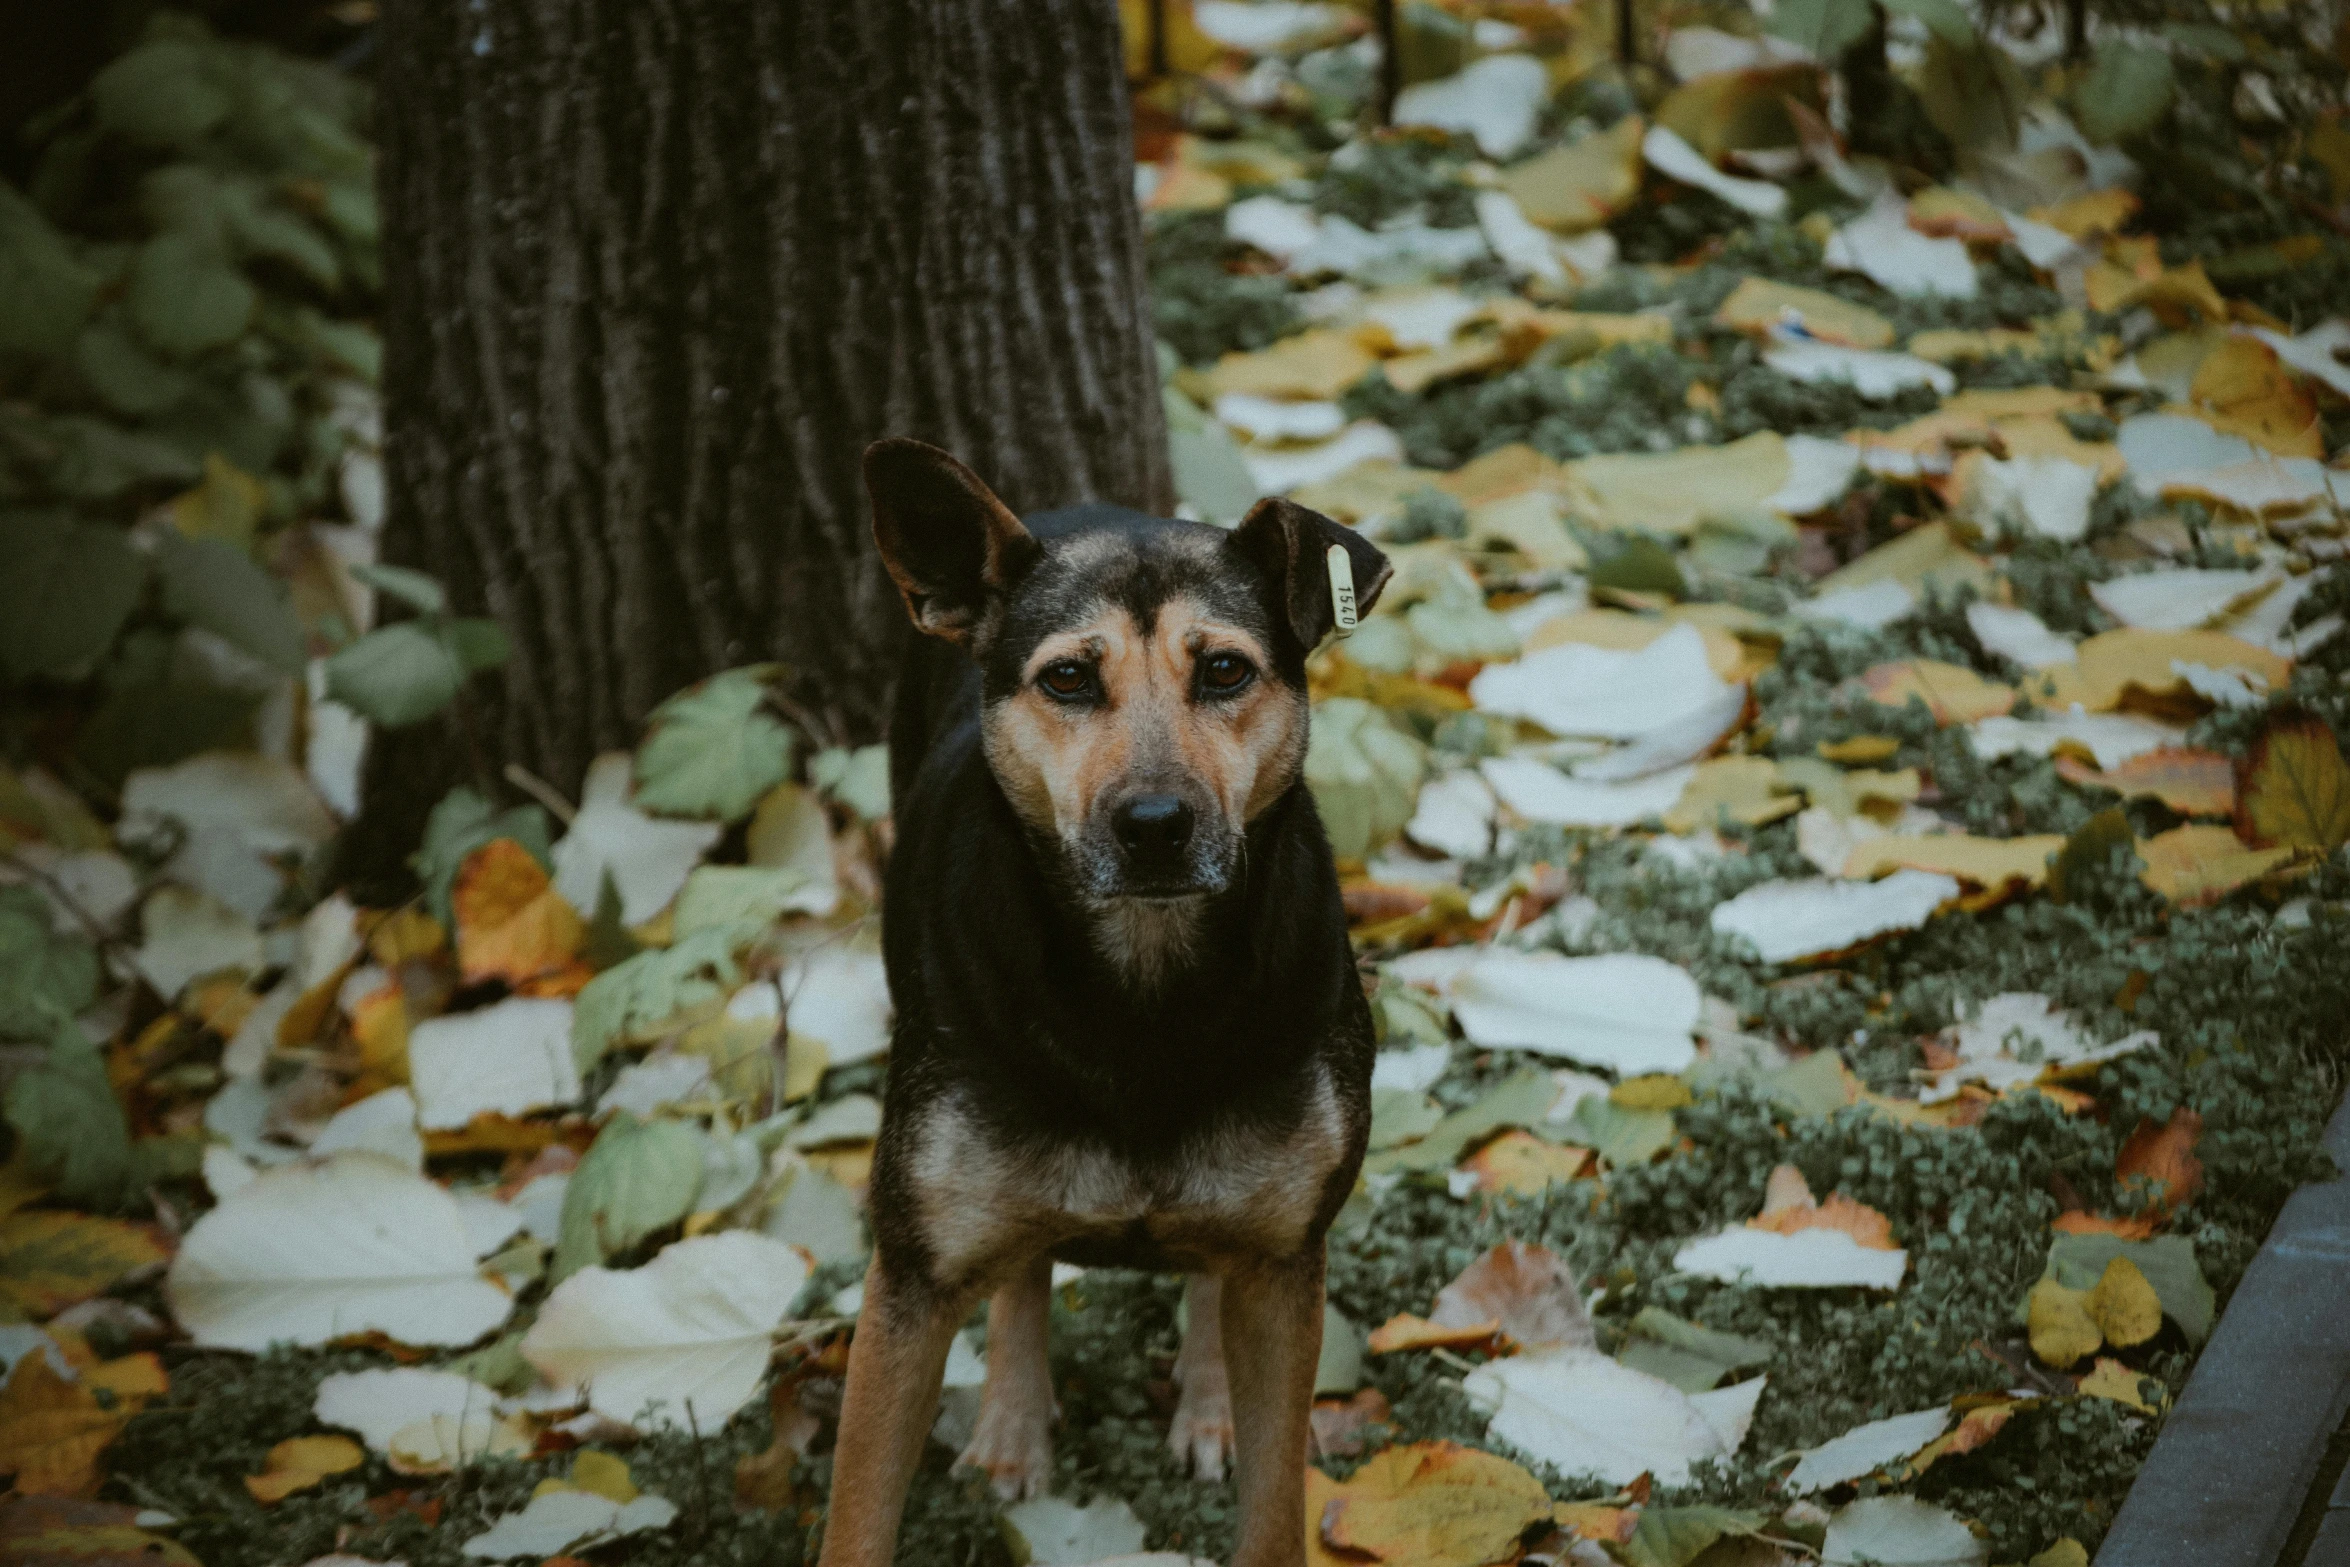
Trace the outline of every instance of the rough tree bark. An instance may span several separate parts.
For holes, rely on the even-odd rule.
[[[903,619],[871,549],[858,466],[862,446],[883,433],[915,434],[958,452],[1019,511],[1098,497],[1165,512],[1173,503],[1131,187],[1130,129],[1116,5],[1098,0],[394,0],[384,7],[379,105],[386,260],[387,558],[441,576],[461,612],[496,616],[513,637],[512,662],[472,686],[460,718],[377,736],[349,870],[363,878],[396,868],[440,792],[517,762],[568,792],[598,750],[630,744],[650,707],[691,680],[745,661],[781,660],[792,700],[843,739],[880,733]]]

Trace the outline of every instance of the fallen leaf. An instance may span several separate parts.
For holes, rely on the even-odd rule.
[[[1767,430],[1722,445],[1682,447],[1664,452],[1611,453],[1581,458],[1565,466],[1564,474],[1577,513],[1595,529],[1674,537],[1693,535],[1707,518],[1764,508],[1795,477],[1789,442]]]
[[[1853,849],[1840,873],[1850,879],[1869,879],[1902,868],[1938,873],[1997,892],[2014,882],[2037,888],[2047,880],[2047,860],[2063,847],[2065,840],[2059,835],[2032,835],[2011,839],[1984,839],[1961,833],[1916,836],[1892,835],[1871,840]]]
[[[1787,191],[1772,182],[1725,175],[1677,133],[1662,125],[1651,126],[1641,142],[1642,157],[1648,166],[1668,178],[1701,189],[1755,217],[1776,220],[1784,215],[1789,201]]]
[[[2145,1401],[2142,1390],[2145,1382],[2153,1380],[2109,1357],[2099,1357],[2089,1373],[2080,1378],[2077,1388],[2079,1395],[2104,1399],[2121,1404],[2138,1412],[2151,1415],[2159,1412],[2159,1406]],[[2080,1567],[2087,1567],[2087,1557],[2083,1553],[2076,1558]]]
[[[457,947],[461,971],[467,982],[496,978],[518,989],[571,970],[582,984],[588,973],[574,962],[587,929],[576,910],[557,893],[547,872],[528,850],[511,838],[497,838],[471,853],[459,869],[451,894],[458,932]]]
[[[2253,844],[2330,853],[2350,841],[2350,770],[2334,733],[2321,719],[2306,714],[2273,721],[2247,755],[2240,774],[2238,828]]]
[[[198,1567],[197,1558],[168,1536],[139,1527],[141,1520],[159,1523],[155,1510],[123,1504],[93,1502],[15,1492],[0,1497],[0,1558],[23,1567]]]
[[[1512,1240],[1490,1248],[1437,1294],[1431,1319],[1438,1324],[1497,1322],[1502,1333],[1521,1350],[1547,1352],[1564,1348],[1591,1348],[1595,1341],[1573,1275],[1556,1255],[1540,1245]]]
[[[1469,694],[1481,711],[1531,720],[1556,735],[1638,740],[1716,709],[1739,693],[1712,669],[1704,637],[1696,627],[1680,623],[1635,651],[1619,651],[1572,642],[1548,647],[1507,663],[1489,664],[1470,681]]]
[[[1930,659],[1909,659],[1871,666],[1859,678],[1870,700],[1898,710],[1914,697],[1926,706],[1938,724],[1967,723],[2009,712],[2018,696],[2013,688],[1988,680],[1963,666]]]
[[[570,1000],[511,998],[476,1011],[433,1018],[413,1025],[407,1037],[407,1058],[419,1125],[427,1131],[457,1131],[484,1114],[519,1116],[535,1110],[571,1104],[581,1096],[581,1085],[573,1051],[574,1005]]]
[[[1667,1485],[1687,1484],[1694,1464],[1737,1452],[1767,1378],[1758,1377],[1717,1391],[1691,1395],[1654,1376],[1624,1366],[1590,1349],[1578,1349],[1545,1356],[1514,1356],[1484,1364],[1464,1378],[1463,1389],[1473,1404],[1491,1412],[1489,1433],[1565,1474],[1590,1473],[1611,1484],[1629,1484],[1644,1473]]]
[[[1959,894],[1959,882],[1948,876],[1902,869],[1874,883],[1821,880],[1763,882],[1714,907],[1709,919],[1715,934],[1748,942],[1763,963],[1783,963],[1847,950],[1881,936],[1918,927]]]
[[[354,1151],[264,1172],[195,1221],[165,1279],[165,1295],[178,1322],[198,1345],[260,1351],[279,1341],[310,1346],[369,1332],[417,1345],[467,1345],[503,1322],[513,1306],[507,1293],[479,1275],[460,1206],[442,1187],[375,1153]]]
[[[2117,1156],[2116,1174],[2126,1189],[2137,1185],[2149,1199],[2148,1206],[2165,1218],[2194,1199],[2203,1185],[2203,1167],[2191,1151],[2203,1128],[2202,1116],[2190,1108],[2180,1105],[2161,1128],[2142,1118]]]
[[[2159,1330],[2162,1316],[2161,1302],[2142,1271],[2126,1256],[2115,1256],[2081,1304],[2107,1342],[2124,1349],[2147,1341]]]
[[[2079,787],[2110,789],[2128,798],[2154,798],[2181,815],[2232,816],[2237,805],[2233,760],[2223,753],[2180,747],[2162,747],[2140,754],[2107,771],[2091,767],[2070,756],[2058,756],[2054,762],[2060,776]]]
[[[53,1368],[46,1353],[35,1351],[19,1360],[0,1395],[0,1474],[14,1474],[16,1492],[29,1496],[87,1497],[100,1485],[99,1459],[148,1398],[167,1389],[160,1362],[152,1355],[131,1356],[92,1370],[114,1370],[111,1377],[84,1372],[72,1378]]]
[[[794,1249],[761,1235],[733,1230],[674,1242],[643,1267],[623,1273],[589,1266],[558,1284],[522,1342],[522,1354],[556,1387],[582,1388],[595,1412],[627,1424],[645,1419],[652,1429],[716,1429],[755,1394],[768,1362],[771,1335],[807,1279],[808,1265]]]
[[[724,832],[716,823],[654,819],[631,800],[632,757],[622,751],[600,755],[590,766],[582,786],[580,806],[564,837],[554,845],[550,859],[556,891],[575,909],[596,909],[607,876],[618,894],[622,922],[638,926],[658,914],[678,892],[696,863]]]
[[[1839,1288],[1899,1289],[1908,1258],[1904,1250],[1865,1246],[1845,1228],[1800,1228],[1784,1234],[1743,1224],[1684,1244],[1673,1255],[1674,1270],[1726,1282],[1766,1288]]]
[[[1823,249],[1823,264],[1834,270],[1859,271],[1890,292],[1903,297],[1973,298],[1980,290],[1974,264],[1964,239],[1936,236],[1931,227],[1917,223],[1911,204],[1887,192],[1860,216],[1832,233]],[[1927,224],[1949,229],[1952,203],[1946,199],[1939,209],[1931,209]],[[2005,223],[1984,203],[1993,234],[2002,238],[2007,231]],[[1971,227],[1984,228],[1982,218],[1974,218]]]
[[[1943,1509],[1909,1496],[1879,1496],[1856,1500],[1829,1518],[1820,1560],[1829,1567],[1978,1567],[1987,1559],[1987,1548],[1958,1517]]]
[[[647,1495],[623,1505],[588,1490],[541,1490],[520,1510],[497,1517],[487,1530],[464,1541],[463,1555],[488,1560],[531,1558],[543,1561],[614,1539],[667,1527],[677,1517],[677,1506],[663,1497]]]
[[[1627,952],[1572,958],[1551,951],[1480,950],[1443,987],[1465,1037],[1482,1047],[1520,1049],[1629,1073],[1682,1071],[1695,1057],[1694,1034],[1703,1000],[1688,972],[1662,959]]]
[[[1502,176],[1501,189],[1515,199],[1527,218],[1557,233],[1575,234],[1599,227],[1632,202],[1640,187],[1640,149],[1646,126],[1639,115],[1626,115],[1607,130],[1595,132],[1511,167]]]
[[[2216,1310],[2215,1297],[2199,1266],[2192,1241],[2183,1236],[2162,1236],[2146,1240],[2131,1240],[2107,1234],[2057,1234],[2052,1237],[2042,1280],[2055,1282],[2084,1296],[2101,1281],[2109,1264],[2116,1258],[2127,1258],[2154,1288],[2164,1314],[2177,1323],[2191,1344],[2200,1344],[2210,1333]]]
[[[1456,1348],[1477,1346],[1490,1342],[1501,1329],[1497,1319],[1489,1319],[1442,1323],[1408,1313],[1400,1313],[1370,1332],[1367,1341],[1368,1353],[1378,1355],[1437,1347]]]
[[[1713,318],[1721,326],[1762,336],[1789,325],[1799,326],[1806,335],[1826,343],[1867,350],[1888,348],[1896,338],[1895,328],[1889,318],[1830,293],[1748,276],[1722,301]]]
[[[2328,453],[2315,399],[2270,344],[2254,336],[2231,334],[2206,356],[2194,374],[2189,396],[2197,412],[2223,434],[2234,434],[2281,456],[2323,460]]]
[[[1364,1388],[1348,1399],[1321,1398],[1316,1401],[1310,1417],[1315,1458],[1356,1456],[1378,1440],[1383,1430],[1393,1428],[1394,1416],[1388,1400],[1377,1388]]]
[[[1764,825],[1802,809],[1803,795],[1782,787],[1777,765],[1767,757],[1727,756],[1700,762],[1676,803],[1661,819],[1672,832],[1687,834],[1719,827],[1727,823],[1751,827]]]
[[[0,1220],[0,1303],[18,1314],[44,1318],[107,1291],[131,1274],[164,1263],[170,1254],[151,1229],[122,1221],[53,1210],[17,1211]]]
[[[1521,1467],[1494,1455],[1442,1441],[1390,1448],[1377,1455],[1337,1488],[1319,1515],[1321,1541],[1334,1549],[1413,1567],[1477,1567],[1506,1558],[1528,1526],[1549,1516],[1552,1504],[1541,1483]]]
[[[1478,1189],[1528,1197],[1539,1197],[1549,1186],[1574,1181],[1590,1171],[1593,1151],[1572,1145],[1553,1143],[1516,1129],[1493,1139],[1461,1163],[1460,1168],[1476,1176]]]
[[[2004,992],[1962,1010],[1960,1022],[1946,1035],[1950,1064],[1935,1069],[1919,1091],[1920,1103],[1932,1104],[1955,1097],[1962,1084],[1980,1083],[2000,1093],[2020,1085],[2041,1082],[2058,1074],[2078,1071],[2157,1044],[2160,1035],[2143,1029],[2099,1045],[2081,1028],[2070,1011],[2056,1009],[2046,995],[2028,992]]]
[[[2067,1210],[2051,1222],[2051,1227],[2059,1233],[2076,1234],[2108,1234],[2127,1239],[2146,1239],[2154,1234],[2157,1222],[2150,1216],[2136,1216],[2124,1218],[2097,1216],[2078,1210]]]
[[[2137,842],[2137,852],[2144,864],[2143,883],[2175,904],[2190,906],[2214,902],[2245,886],[2288,869],[2301,855],[2291,846],[2247,848],[2231,828],[2190,823]]]
[[[1949,1408],[1939,1407],[1862,1424],[1818,1447],[1803,1450],[1798,1463],[1782,1483],[1791,1491],[1801,1496],[1870,1475],[1906,1461],[1943,1435],[1953,1419]]]
[[[297,1437],[279,1442],[270,1449],[263,1472],[242,1478],[246,1490],[258,1502],[268,1507],[295,1493],[317,1487],[325,1478],[357,1468],[365,1461],[365,1450],[344,1436],[322,1435]]]
[[[1767,1363],[1774,1355],[1773,1344],[1708,1328],[1650,1305],[1637,1312],[1615,1357],[1623,1365],[1662,1379],[1690,1394],[1712,1392],[1724,1377],[1740,1370]]]
[[[1832,1194],[1824,1204],[1814,1200],[1800,1173],[1793,1165],[1781,1165],[1772,1172],[1773,1185],[1781,1184],[1782,1172],[1791,1176],[1799,1191],[1790,1199],[1767,1201],[1763,1213],[1749,1222],[1750,1228],[1788,1236],[1804,1230],[1826,1230],[1845,1234],[1862,1247],[1887,1251],[1895,1250],[1889,1217],[1840,1193]]]
[[[444,1473],[481,1457],[526,1455],[532,1446],[532,1436],[522,1424],[497,1412],[497,1391],[457,1372],[415,1367],[396,1367],[330,1374],[320,1380],[312,1409],[319,1423],[355,1431],[368,1449],[385,1456],[395,1472],[406,1474]]]

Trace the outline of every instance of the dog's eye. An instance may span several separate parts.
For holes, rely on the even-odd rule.
[[[1090,687],[1090,675],[1086,665],[1074,660],[1061,660],[1048,665],[1039,673],[1038,681],[1047,693],[1058,698],[1069,699],[1083,695]]]
[[[1210,691],[1227,694],[1239,690],[1247,684],[1255,672],[1248,660],[1236,653],[1221,652],[1210,655],[1201,665],[1201,677],[1204,685]]]

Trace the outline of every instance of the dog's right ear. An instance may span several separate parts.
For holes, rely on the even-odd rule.
[[[863,454],[864,473],[873,508],[873,531],[883,563],[905,599],[909,614],[919,630],[960,644],[968,641],[983,617],[988,596],[1009,586],[1041,555],[1041,546],[975,473],[947,452],[916,440],[893,436],[872,443]]]

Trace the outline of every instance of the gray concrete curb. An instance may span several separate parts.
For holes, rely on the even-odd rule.
[[[2096,1567],[2274,1567],[2291,1533],[2329,1439],[2350,1407],[2350,1175],[2301,1188],[2288,1202],[2238,1287],[2096,1558]],[[2327,1127],[2323,1146],[2339,1168],[2350,1172],[2350,1096]]]

